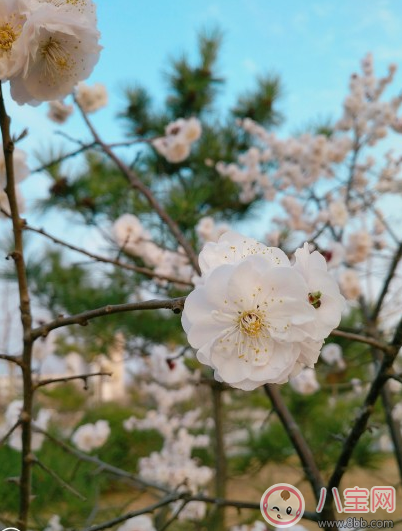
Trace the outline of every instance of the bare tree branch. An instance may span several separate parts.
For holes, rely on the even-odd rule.
[[[55,472],[51,469],[42,463],[39,459],[35,457],[32,462],[37,465],[47,473],[54,479],[64,488],[70,492],[78,498],[84,502],[88,499],[80,493],[73,487],[64,480]]]
[[[398,265],[402,257],[402,243],[400,243],[396,251],[392,261],[386,278],[384,283],[376,305],[371,316],[371,321],[375,322],[380,312],[385,298],[388,292],[389,287],[393,279]]]
[[[21,424],[21,420],[19,419],[6,433],[0,440],[0,447],[5,443],[10,436]]]
[[[3,360],[14,363],[20,366],[22,366],[22,357],[18,356],[14,356],[5,354],[0,354],[0,359]]]
[[[338,488],[341,480],[346,470],[354,450],[360,438],[366,429],[368,420],[373,411],[376,402],[381,392],[382,387],[387,379],[386,373],[392,365],[394,357],[389,356],[384,358],[378,371],[377,375],[373,381],[360,412],[355,421],[347,437],[345,438],[342,450],[328,483],[327,490],[331,492],[334,487]]]
[[[299,457],[306,475],[312,487],[316,499],[319,500],[321,488],[325,485],[315,461],[314,457],[297,424],[283,400],[277,385],[269,384],[265,384],[264,388],[267,395],[270,399],[275,410],[282,423],[284,428],[288,435]]]
[[[171,490],[164,486],[141,478],[131,473],[102,461],[98,457],[84,453],[77,449],[72,447],[64,442],[58,439],[49,433],[34,425],[34,430],[42,434],[51,441],[58,446],[64,451],[72,455],[82,461],[94,464],[101,470],[109,473],[121,478],[123,478],[132,482],[138,487],[144,488],[151,488],[168,494]]]
[[[150,278],[155,278],[168,281],[168,282],[179,283],[185,285],[192,286],[192,283],[173,277],[157,274],[151,269],[130,264],[123,262],[118,259],[114,259],[102,256],[88,251],[51,235],[43,229],[36,228],[26,224],[23,229],[42,235],[57,244],[84,255],[96,261],[115,265],[124,269],[133,271],[144,275]]]
[[[78,380],[83,380],[85,391],[87,388],[87,380],[92,377],[101,376],[112,376],[112,373],[108,372],[98,372],[92,373],[85,374],[66,377],[54,378],[47,379],[36,382],[33,386],[33,391],[40,387],[56,383],[62,382],[64,383],[69,381]]]
[[[336,329],[332,331],[330,335],[334,337],[340,337],[351,340],[351,341],[355,341],[367,344],[372,346],[384,352],[391,353],[394,351],[389,345],[374,338],[363,336],[359,334],[351,333]]]
[[[95,141],[101,148],[106,155],[112,160],[125,176],[133,188],[139,191],[147,200],[149,204],[155,211],[163,222],[167,225],[179,244],[182,246],[195,270],[198,274],[202,274],[198,263],[198,259],[193,249],[177,224],[163,208],[154,196],[150,189],[139,179],[135,172],[126,165],[113,151],[108,145],[103,142],[86,114],[76,100],[75,101]]]
[[[143,302],[130,303],[118,305],[110,305],[67,317],[61,316],[43,325],[32,330],[31,336],[33,340],[41,336],[46,337],[50,331],[59,328],[76,324],[86,326],[90,320],[100,317],[118,313],[144,310],[165,309],[169,309],[176,313],[180,313],[184,306],[185,297],[180,297],[175,299],[161,300],[157,299]]]
[[[0,85],[0,125],[2,134],[3,146],[7,180],[7,184],[5,189],[9,202],[13,228],[15,249],[11,254],[15,264],[18,282],[21,319],[23,330],[23,362],[21,366],[23,378],[23,405],[21,417],[22,431],[22,442],[20,488],[20,502],[18,526],[21,531],[26,531],[28,522],[31,496],[31,478],[32,462],[28,457],[31,451],[31,439],[32,433],[31,429],[32,407],[32,371],[31,367],[32,355],[32,340],[31,335],[32,321],[30,300],[24,255],[23,238],[23,223],[19,215],[18,204],[17,200],[13,158],[14,145],[10,131],[10,118],[7,114],[4,101],[1,84]]]

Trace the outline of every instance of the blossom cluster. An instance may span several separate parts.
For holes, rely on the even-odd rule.
[[[107,105],[108,101],[108,94],[105,86],[99,83],[92,86],[88,85],[81,81],[77,86],[75,92],[75,98],[82,110],[86,113],[93,113]],[[65,123],[72,113],[74,109],[73,105],[67,104],[60,100],[57,100],[49,102],[48,118],[56,123],[61,124]]]
[[[96,27],[96,9],[92,0],[2,0],[0,7],[0,81],[10,80],[12,98],[20,104],[29,103],[34,105],[40,102],[56,100],[72,92],[75,85],[89,76],[98,60],[101,48],[98,43],[100,35]]]
[[[197,435],[191,434],[192,430],[205,430],[207,422],[201,419],[202,413],[198,407],[185,412],[174,412],[178,405],[182,409],[184,403],[194,399],[195,387],[191,384],[196,376],[188,370],[182,356],[174,355],[161,345],[155,345],[138,375],[143,380],[149,379],[140,385],[140,391],[155,403],[156,409],[148,409],[143,419],[132,415],[122,423],[126,431],[155,429],[164,437],[164,443],[160,452],[153,452],[147,457],[140,458],[138,465],[140,477],[174,489],[184,489],[195,494],[207,486],[214,474],[209,467],[201,466],[192,454],[194,448],[207,448],[210,444],[210,438],[207,434]],[[190,502],[184,509],[179,511],[179,505],[173,503],[171,508],[173,512],[178,511],[178,520],[197,520],[205,516],[206,506],[202,502]]]
[[[266,383],[285,383],[291,377],[296,376],[304,366],[313,367],[318,358],[324,340],[339,323],[344,305],[344,299],[335,280],[328,272],[325,258],[316,251],[311,254],[307,244],[295,252],[295,264],[291,264],[285,253],[278,248],[270,247],[234,232],[229,232],[220,237],[217,243],[207,243],[199,255],[199,262],[202,273],[201,280],[186,299],[182,320],[189,342],[197,351],[198,360],[214,369],[216,379],[244,390],[251,390]]]
[[[156,277],[169,278],[177,279],[180,285],[180,281],[190,284],[194,271],[184,251],[180,246],[176,251],[162,248],[152,241],[152,236],[144,227],[138,217],[132,214],[124,214],[115,221],[113,228],[113,236],[120,249],[127,253],[140,258],[147,266],[152,267]]]
[[[198,119],[194,117],[193,118],[187,119],[181,118],[168,124],[165,129],[165,136],[156,139],[151,142],[154,147],[168,162],[175,163],[181,162],[189,156],[192,144],[201,136],[202,128]]]
[[[388,96],[388,89],[395,76],[396,66],[391,64],[385,77],[375,77],[372,55],[368,54],[362,61],[360,73],[354,73],[350,79],[349,93],[344,100],[342,114],[335,123],[293,137],[283,138],[247,118],[238,123],[255,140],[255,144],[239,156],[236,162],[215,161],[217,171],[224,177],[229,178],[239,186],[240,199],[247,204],[259,197],[276,202],[270,221],[279,227],[267,234],[267,241],[272,245],[280,245],[293,238],[315,241],[327,260],[329,267],[334,268],[343,294],[353,303],[362,293],[361,279],[364,275],[364,266],[379,256],[387,257],[387,253],[395,244],[395,237],[387,222],[387,202],[398,200],[399,211],[402,188],[401,166],[402,158],[389,149],[377,150],[375,157],[366,151],[392,134],[400,135],[402,131],[402,119],[399,114],[402,101],[402,95]]]

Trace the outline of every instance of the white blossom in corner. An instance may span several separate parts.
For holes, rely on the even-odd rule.
[[[95,7],[92,1],[85,2],[79,1],[56,1],[52,2],[35,0],[27,1],[25,11],[26,21],[14,48],[20,62],[18,72],[10,78],[12,98],[19,104],[29,103],[35,105],[43,101],[52,101],[62,98],[71,93],[75,85],[89,76],[98,60],[101,47],[98,43],[100,34],[96,27]]]

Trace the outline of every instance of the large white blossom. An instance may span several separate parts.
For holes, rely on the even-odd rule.
[[[199,261],[203,276],[196,288],[187,298],[182,317],[182,323],[190,344],[197,349],[197,356],[200,362],[213,367],[216,378],[240,389],[251,390],[265,383],[283,383],[299,372],[304,365],[313,366],[317,360],[323,340],[339,323],[344,301],[335,282],[326,270],[325,259],[317,252],[310,254],[307,246],[297,251],[295,265],[291,266],[287,257],[281,250],[267,247],[254,240],[235,233],[229,233],[222,236],[216,244],[208,242],[201,253]]]
[[[27,103],[36,104],[42,101],[50,101],[59,99],[72,92],[75,85],[89,76],[98,60],[101,48],[98,43],[100,35],[96,27],[95,7],[92,1],[54,1],[26,0],[26,7],[23,13],[26,17],[21,33],[12,49],[17,57],[16,73],[10,77],[11,93],[14,100],[21,104]]]

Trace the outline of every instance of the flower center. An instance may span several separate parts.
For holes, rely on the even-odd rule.
[[[263,320],[261,314],[257,311],[254,310],[250,311],[246,311],[242,313],[239,317],[239,323],[241,331],[248,335],[252,337],[258,336],[260,332],[263,325]]]
[[[10,51],[12,47],[18,36],[12,27],[9,23],[4,23],[0,28],[0,50]]]
[[[50,37],[42,47],[41,50],[41,54],[45,62],[45,74],[49,75],[54,78],[55,73],[66,70],[69,66],[69,54],[65,52],[60,42],[52,37]]]

